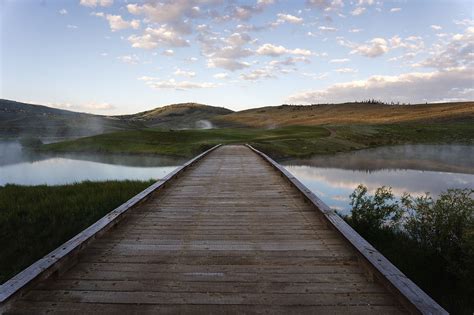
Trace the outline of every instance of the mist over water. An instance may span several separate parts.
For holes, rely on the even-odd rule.
[[[449,188],[474,188],[474,160],[474,146],[462,145],[405,145],[364,150],[327,156],[319,156],[308,159],[280,161],[286,168],[331,207],[345,213],[349,211],[349,196],[358,184],[365,184],[371,192],[383,185],[392,187],[395,194],[399,196],[406,192],[416,195],[428,192],[435,196]],[[161,156],[76,154],[65,154],[58,156],[34,153],[28,150],[23,150],[19,142],[12,141],[0,142],[0,185],[11,183],[26,185],[34,185],[43,184],[56,185],[89,180],[93,181],[135,179],[145,180],[162,178],[187,160]]]
[[[405,192],[415,195],[420,195],[428,191],[434,197],[446,190],[452,188],[474,188],[474,146],[470,145],[404,145],[400,146],[384,147],[326,156],[319,156],[307,159],[282,161],[282,164],[296,177],[331,207],[343,213],[348,213],[350,207],[349,202],[349,196],[358,184],[364,184],[372,194],[376,188],[383,186],[391,186],[395,195],[399,197]]]

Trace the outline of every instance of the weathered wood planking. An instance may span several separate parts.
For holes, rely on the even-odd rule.
[[[153,192],[166,186],[166,183],[177,177],[189,167],[209,153],[221,145],[217,145],[202,153],[190,160],[126,202],[110,212],[95,223],[71,239],[6,282],[0,286],[0,312],[8,307],[7,303],[39,280],[45,279],[67,267],[67,264],[73,264],[72,259],[87,245],[94,239],[98,237],[116,225],[124,216],[128,211],[147,199]]]
[[[354,246],[351,239],[329,224],[324,206],[317,205],[323,212],[315,210],[314,204],[306,202],[298,188],[306,188],[289,184],[283,173],[273,170],[279,165],[268,159],[261,158],[245,146],[225,146],[211,152],[203,159],[191,166],[167,187],[149,195],[147,200],[134,207],[113,230],[103,233],[83,249],[75,265],[55,277],[39,281],[9,305],[10,312],[29,313],[66,312],[81,313],[189,313],[196,314],[229,313],[332,314],[336,313],[375,314],[396,314],[410,312],[429,312],[411,307],[410,303],[400,303],[400,292],[386,288],[387,280],[369,277],[367,270],[370,260],[361,261],[358,247]]]
[[[292,184],[320,211],[321,211],[328,222],[355,248],[357,253],[366,261],[366,265],[388,289],[398,294],[402,303],[409,308],[424,314],[447,314],[447,312],[429,296],[408,278],[387,259],[342,219],[335,211],[331,209],[309,189],[306,187],[295,177],[284,168],[264,153],[254,148],[250,145],[246,145],[251,149],[267,161],[276,169]]]

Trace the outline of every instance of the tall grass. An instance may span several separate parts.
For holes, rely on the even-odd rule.
[[[12,185],[0,186],[0,283],[4,282],[87,227],[112,210],[152,184],[151,181],[122,181],[88,182],[59,186],[26,186]]]

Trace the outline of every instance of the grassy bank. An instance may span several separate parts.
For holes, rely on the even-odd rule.
[[[443,143],[474,143],[474,123],[459,123],[426,124],[357,125],[299,126],[293,126],[270,129],[229,128],[202,130],[166,130],[146,129],[106,134],[69,141],[45,145],[41,146],[39,150],[51,152],[89,152],[112,153],[141,154],[158,154],[188,157],[195,155],[216,144],[249,143],[269,154],[275,158],[285,158],[306,157],[317,154],[328,154],[380,146],[410,143],[428,143],[432,144]]]
[[[153,183],[153,181],[109,181],[105,182],[84,182],[76,184],[57,186],[24,186],[12,185],[0,186],[0,245],[2,249],[0,257],[0,284],[5,281],[69,239],[127,200]]]

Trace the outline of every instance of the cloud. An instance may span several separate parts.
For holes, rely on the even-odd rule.
[[[431,25],[430,27],[434,30],[440,30],[443,28],[441,26],[437,25]]]
[[[450,40],[441,44],[434,45],[434,49],[430,53],[431,56],[424,60],[412,65],[415,67],[424,67],[433,68],[441,70],[448,70],[452,68],[466,67],[472,69],[474,66],[474,26],[468,26],[463,33],[453,34]]]
[[[349,53],[353,54],[357,54],[368,57],[372,58],[380,56],[384,54],[389,51],[389,48],[386,40],[382,38],[374,38],[367,43],[365,44],[356,45],[352,45],[353,50]]]
[[[344,2],[341,0],[306,0],[306,4],[311,7],[315,7],[327,12],[330,11],[336,11],[340,9],[344,6]]]
[[[113,4],[113,0],[80,0],[80,5],[93,8],[98,6],[107,7],[112,5]]]
[[[157,28],[147,27],[142,35],[132,35],[127,38],[134,48],[151,49],[155,48],[159,46],[182,47],[189,46],[189,42],[181,37],[179,34],[172,29],[164,25]]]
[[[227,73],[216,73],[218,74],[214,74],[213,77],[217,79],[225,79],[229,77],[229,74]]]
[[[345,63],[350,61],[351,60],[347,58],[344,58],[340,59],[332,59],[328,62],[333,63]]]
[[[203,82],[177,81],[174,79],[160,81],[155,78],[145,77],[145,81],[147,85],[155,89],[164,89],[185,90],[194,89],[209,88],[213,88],[219,86],[215,83]]]
[[[267,68],[256,69],[248,73],[242,74],[239,76],[242,80],[255,81],[261,79],[277,78],[276,77],[273,67],[265,67]]]
[[[61,9],[60,11],[59,9],[59,14],[62,15],[67,15],[68,13],[69,12],[65,9]]]
[[[196,76],[196,73],[192,71],[188,71],[180,69],[176,69],[176,72],[175,70],[174,75],[178,76],[182,76],[186,77],[191,78]]]
[[[323,32],[336,32],[337,30],[337,28],[324,26],[319,26],[318,29]]]
[[[357,73],[358,71],[357,69],[349,68],[342,68],[334,70],[336,72],[342,74]]]
[[[280,56],[284,54],[291,54],[296,55],[309,56],[313,53],[309,50],[297,48],[295,49],[288,49],[283,46],[279,45],[279,46],[267,43],[262,45],[256,50],[257,55],[276,56]]]
[[[120,15],[115,15],[107,14],[105,17],[109,23],[111,30],[114,31],[126,29],[128,28],[137,29],[140,27],[140,21],[135,19],[130,21],[127,21],[123,19]]]
[[[117,57],[117,59],[124,63],[125,63],[129,64],[134,65],[139,63],[139,59],[137,55],[123,55],[125,56],[121,56]]]
[[[107,111],[112,110],[116,108],[115,106],[109,103],[105,102],[89,102],[80,104],[62,103],[46,103],[47,106],[49,106],[62,109],[78,111]]]
[[[462,68],[457,68],[446,71],[438,71],[425,73],[419,72],[407,73],[395,76],[374,75],[365,80],[352,81],[345,83],[340,83],[332,85],[324,89],[311,91],[302,92],[292,95],[287,98],[287,103],[322,103],[326,102],[331,103],[346,102],[376,98],[388,102],[395,101],[414,103],[425,102],[436,102],[449,100],[470,100],[474,99],[474,89],[472,89],[472,69]]]
[[[287,22],[293,24],[299,24],[303,23],[303,18],[288,14],[279,13],[278,16],[277,14],[278,20],[274,23],[277,25]]]
[[[358,28],[353,28],[348,31],[351,33],[358,33],[362,31],[362,29]]]
[[[351,15],[356,16],[358,16],[362,14],[366,11],[366,8],[364,7],[359,7],[355,8],[352,12],[351,10]]]
[[[78,29],[78,26],[70,24],[69,25],[68,23],[67,28],[72,29]]]
[[[164,50],[162,53],[162,55],[169,56],[173,56],[174,54],[174,50],[170,49],[166,49],[168,50]]]
[[[210,58],[209,60],[208,58],[207,66],[210,68],[221,68],[232,71],[243,69],[249,67],[250,65],[249,63],[227,58]]]
[[[399,12],[403,9],[396,7],[398,8],[391,8],[390,11],[391,13],[398,12]]]

